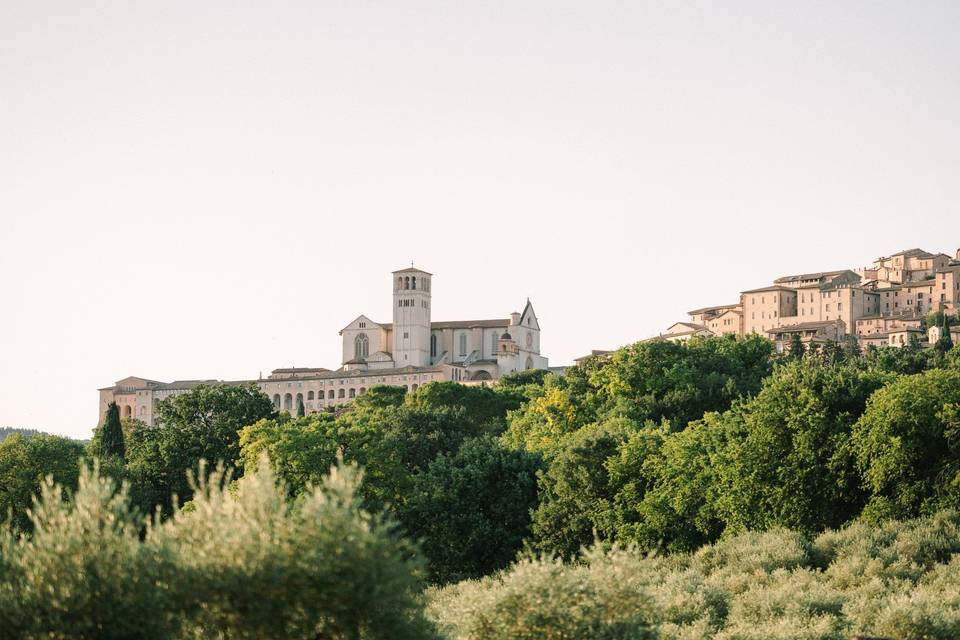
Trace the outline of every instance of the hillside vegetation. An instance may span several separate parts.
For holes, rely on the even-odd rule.
[[[68,623],[97,600],[116,597],[126,612],[151,608],[165,637],[389,638],[400,637],[495,638],[846,638],[858,633],[891,638],[960,638],[960,584],[954,559],[960,535],[960,349],[858,349],[852,344],[778,356],[765,338],[730,338],[635,344],[555,376],[533,371],[506,378],[492,389],[434,382],[407,396],[399,389],[377,386],[342,412],[293,417],[277,413],[256,387],[203,387],[160,403],[161,428],[108,421],[82,452],[57,437],[9,438],[0,444],[0,494],[7,524],[0,563],[0,628],[20,629],[20,637],[144,637],[125,627],[113,634],[105,604],[86,627],[44,635],[43,628]],[[43,502],[30,515],[30,498],[48,472],[59,485],[43,484]],[[222,461],[238,480],[228,484],[202,460]],[[51,590],[65,593],[50,602],[10,596]]]

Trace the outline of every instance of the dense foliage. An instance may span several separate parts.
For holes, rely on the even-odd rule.
[[[430,613],[451,640],[510,640],[516,638],[580,638],[702,640],[844,640],[857,636],[903,640],[946,640],[960,637],[960,515],[951,511],[917,520],[875,526],[860,522],[810,538],[783,528],[738,534],[693,552],[649,557],[632,548],[589,549],[580,563],[564,564],[551,558],[532,557],[521,560],[506,572],[477,581],[468,581],[431,591]]]
[[[156,598],[158,636],[297,637],[329,624],[316,638],[378,638],[378,622],[346,622],[349,608],[329,590],[334,574],[297,578],[304,562],[323,564],[336,536],[310,531],[301,514],[347,504],[351,519],[381,536],[352,550],[335,546],[334,570],[356,579],[350,599],[382,592],[378,580],[395,585],[398,611],[412,633],[432,634],[416,595],[421,577],[433,583],[431,614],[450,638],[840,638],[863,632],[899,638],[956,637],[960,618],[955,561],[960,497],[960,347],[860,348],[856,341],[777,353],[764,338],[725,338],[645,342],[584,361],[561,375],[530,371],[505,378],[492,387],[433,382],[408,395],[396,387],[375,387],[339,411],[295,416],[276,412],[257,387],[203,386],[160,403],[158,428],[128,421],[95,432],[85,455],[103,455],[98,478],[79,481],[81,446],[61,438],[12,436],[0,444],[0,516],[23,534],[19,540],[8,533],[0,548],[0,609],[13,629],[37,635],[33,614],[66,626],[66,611],[87,606],[81,587],[128,612],[126,599]],[[54,545],[52,530],[61,538],[62,565],[40,546],[33,555],[50,576],[78,565],[54,611],[9,604],[16,588],[31,594],[22,553],[30,544]],[[350,498],[329,488],[345,480],[327,477],[339,460],[363,469],[362,481],[349,476]],[[75,620],[74,637],[110,637],[96,611]],[[223,475],[209,473],[202,460],[235,468],[237,497],[231,499]],[[51,472],[60,489],[47,488],[42,508],[30,517],[31,497]],[[398,570],[380,579],[366,562],[377,558]],[[143,570],[143,579],[119,575],[121,565]],[[129,483],[117,496],[108,493],[114,479]],[[156,522],[147,526],[141,517],[156,510]],[[120,627],[113,637],[131,637],[129,629]]]

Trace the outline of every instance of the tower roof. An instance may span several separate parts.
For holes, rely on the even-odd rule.
[[[432,276],[433,274],[417,268],[413,267],[409,267],[404,269],[394,271],[393,274],[406,273],[419,273]]]

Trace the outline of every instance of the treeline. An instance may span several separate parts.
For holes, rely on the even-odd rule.
[[[296,519],[301,502],[324,492],[330,467],[339,461],[364,469],[352,513],[363,522],[380,513],[392,523],[382,531],[399,550],[405,575],[437,585],[481,579],[432,591],[432,614],[441,634],[459,638],[546,637],[534,623],[526,632],[503,621],[526,606],[532,619],[560,601],[580,612],[556,625],[595,624],[593,637],[776,637],[833,638],[852,631],[888,633],[887,613],[895,600],[904,612],[950,556],[946,550],[910,560],[890,560],[903,581],[882,587],[889,596],[881,609],[851,609],[871,587],[829,581],[824,577],[835,563],[866,574],[874,569],[846,564],[856,545],[887,546],[896,527],[940,527],[956,521],[950,510],[960,505],[960,347],[858,349],[854,342],[779,355],[765,338],[694,339],[688,343],[643,342],[588,361],[559,377],[534,370],[503,379],[493,389],[434,382],[409,395],[396,388],[375,387],[342,412],[293,417],[278,413],[256,387],[206,386],[159,403],[160,429],[111,417],[85,448],[56,437],[11,438],[0,444],[0,503],[24,546],[37,538],[28,510],[42,474],[52,473],[71,506],[85,458],[98,458],[101,475],[126,484],[132,521],[152,515],[157,523],[139,528],[144,541],[210,507],[188,481],[201,459],[221,461],[242,478],[274,473],[282,486],[282,512]],[[752,604],[751,578],[720,567],[691,569],[693,559],[727,547],[746,551],[754,540],[777,540],[779,535],[802,541],[807,559],[788,567],[773,564],[758,586],[842,593],[797,636],[773,631],[780,603]],[[702,606],[681,621],[658,595],[654,574],[664,581],[695,580],[683,591]],[[590,622],[601,600],[622,598],[621,612],[638,611],[637,623]],[[960,604],[939,594],[945,608],[935,634],[891,637],[956,637]],[[860,541],[827,558],[816,547],[852,522]],[[268,527],[259,539],[263,553],[274,552]],[[392,637],[338,632],[319,637]],[[482,616],[504,607],[500,623]],[[916,517],[929,518],[910,525],[889,524]],[[220,626],[226,637],[246,637]],[[553,637],[584,637],[565,630]],[[524,601],[523,590],[540,597]],[[759,631],[747,633],[750,619]]]

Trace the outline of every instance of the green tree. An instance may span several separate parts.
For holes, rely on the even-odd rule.
[[[724,411],[739,397],[752,395],[759,391],[762,379],[771,372],[773,348],[771,341],[755,336],[741,339],[730,336],[719,338],[697,338],[682,344],[669,341],[646,341],[618,350],[590,376],[590,382],[596,389],[602,412],[626,415],[639,424],[651,421],[659,423],[664,419],[681,428],[689,422],[701,418],[707,411]]]
[[[158,505],[166,516],[173,511],[173,494],[182,501],[189,500],[192,493],[187,477],[188,470],[195,469],[201,460],[235,466],[240,454],[239,429],[275,415],[271,401],[254,385],[200,385],[189,392],[162,400],[157,407],[159,427],[135,429],[127,445],[127,474],[131,483],[131,495],[134,503],[149,514]]]
[[[799,334],[794,333],[791,338],[790,344],[788,350],[788,357],[795,359],[802,358],[806,350]]]
[[[108,408],[103,425],[100,430],[99,455],[102,458],[116,457],[122,460],[125,456],[124,435],[121,424],[119,406],[114,402],[110,402]]]
[[[520,407],[525,400],[524,395],[510,387],[496,390],[492,388],[479,386],[469,386],[447,381],[439,381],[425,384],[412,394],[408,395],[405,402],[407,406],[420,411],[463,409],[463,419],[472,424],[474,428],[500,433],[505,429],[507,413]]]
[[[942,506],[960,506],[960,481],[956,461],[960,455],[960,426],[957,419],[957,409],[960,404],[960,370],[933,370],[920,374],[903,377],[876,392],[870,399],[863,415],[853,427],[852,444],[864,485],[871,495],[865,512],[870,518],[905,517],[931,512]]]
[[[8,520],[17,530],[28,531],[33,527],[28,515],[34,496],[38,495],[43,479],[49,476],[67,492],[75,490],[78,480],[80,459],[84,452],[81,443],[63,437],[47,435],[34,435],[27,437],[14,433],[0,443],[0,521]]]
[[[954,346],[950,330],[950,324],[946,315],[944,315],[941,326],[941,334],[936,344],[934,345],[937,351],[942,354],[947,354]]]
[[[567,437],[558,451],[549,461],[549,468],[539,473],[538,482],[540,488],[539,503],[533,514],[533,530],[534,545],[539,551],[567,558],[573,557],[585,546],[589,546],[601,531],[609,531],[606,520],[616,488],[612,485],[606,463],[609,458],[617,453],[619,447],[637,428],[625,418],[615,418],[608,421],[583,428]]]
[[[454,454],[441,454],[431,462],[424,472],[415,476],[411,494],[399,516],[409,536],[420,539],[428,559],[433,579],[442,582],[481,577],[505,567],[514,559],[530,529],[530,512],[537,502],[536,473],[540,466],[539,457],[522,451],[505,449],[489,436],[467,440]]]
[[[393,521],[361,510],[356,494],[359,475],[353,468],[335,468],[323,482],[293,501],[265,464],[233,485],[225,473],[203,473],[190,510],[182,510],[161,524],[146,524],[129,504],[125,489],[95,471],[84,470],[72,501],[61,501],[62,487],[47,482],[34,516],[35,535],[18,539],[0,527],[0,638],[142,639],[217,637],[237,639],[274,638],[345,640],[430,639],[438,636],[423,614],[422,594],[424,571],[416,548],[398,536]]]
[[[727,526],[736,529],[767,529],[780,525],[804,532],[814,532],[841,525],[857,515],[866,500],[859,489],[859,479],[849,448],[852,425],[861,415],[871,394],[890,380],[890,375],[860,369],[850,365],[825,364],[814,358],[780,365],[755,398],[737,407],[742,429],[729,439],[723,465],[717,468],[722,487],[719,492],[718,508]]]
[[[302,397],[298,396],[297,403],[297,408],[296,413],[297,417],[303,417],[306,415],[303,401]]]
[[[240,431],[240,467],[244,474],[255,472],[266,455],[274,471],[292,494],[299,495],[311,485],[319,485],[335,462],[338,451],[338,443],[336,437],[336,420],[331,414],[318,413],[305,417],[293,419],[284,414],[272,419],[262,419]]]
[[[609,525],[610,534],[622,543],[635,543],[644,550],[690,551],[719,537],[725,527],[716,510],[720,493],[717,470],[725,463],[728,439],[742,428],[736,410],[721,414],[710,412],[681,431],[671,433],[667,425],[637,432],[619,448],[617,455],[606,461],[610,476],[617,489],[610,507]]]

